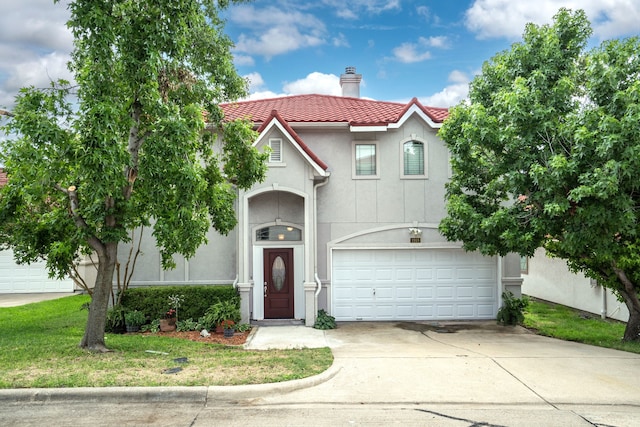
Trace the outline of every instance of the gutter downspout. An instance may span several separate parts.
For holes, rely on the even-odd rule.
[[[601,319],[605,320],[607,317],[607,301],[606,288],[603,286],[601,286],[602,300]]]
[[[318,297],[321,291],[322,284],[318,276],[318,250],[317,239],[318,241],[317,224],[318,220],[317,215],[318,210],[317,207],[317,189],[326,185],[329,181],[329,175],[326,175],[322,181],[318,183],[314,183],[313,201],[314,205],[314,219],[313,228],[314,246],[315,244],[314,253],[314,276],[317,286],[317,288],[314,296],[315,302],[315,308],[314,312],[317,312],[317,303]]]

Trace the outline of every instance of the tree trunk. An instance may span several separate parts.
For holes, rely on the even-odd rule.
[[[626,341],[640,341],[640,307],[636,304],[634,304],[634,300],[633,298],[629,298],[626,292],[621,290],[620,293],[623,297],[629,312],[629,318],[625,330],[623,340]],[[636,297],[635,301],[637,301]]]
[[[117,259],[117,242],[104,244],[105,249],[103,254],[98,254],[98,268],[96,280],[89,309],[89,313],[85,332],[79,347],[92,351],[99,352],[105,352],[109,351],[106,346],[104,341],[106,318],[111,291],[113,284],[113,276]]]
[[[623,340],[640,342],[640,301],[638,297],[638,292],[635,284],[630,280],[625,271],[613,265],[613,270],[622,286],[617,291],[624,300],[629,312],[629,319],[626,326]]]

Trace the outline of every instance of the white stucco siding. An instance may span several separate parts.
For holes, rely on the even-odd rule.
[[[528,260],[528,273],[523,275],[522,292],[531,296],[589,312],[598,315],[604,314],[608,317],[627,322],[629,315],[628,310],[625,304],[621,302],[608,290],[597,285],[581,273],[575,274],[569,271],[565,261],[561,259],[547,257],[543,249],[538,249],[533,257]]]

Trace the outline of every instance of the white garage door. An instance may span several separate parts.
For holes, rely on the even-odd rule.
[[[338,321],[371,320],[434,320],[457,319],[494,319],[497,312],[497,263],[495,258],[485,257],[477,253],[470,253],[457,249],[405,250],[333,250],[332,313]]]
[[[29,265],[25,264],[20,265],[16,264],[13,258],[13,254],[10,250],[0,251],[0,293],[30,293],[53,292],[73,292],[74,288],[74,284],[71,279],[63,280],[54,280],[49,278],[44,262],[33,263]]]

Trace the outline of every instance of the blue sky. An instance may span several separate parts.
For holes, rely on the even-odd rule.
[[[251,99],[306,93],[340,94],[339,77],[347,66],[355,66],[363,78],[361,96],[374,99],[405,102],[416,96],[425,105],[452,106],[467,96],[468,83],[480,69],[483,62],[520,39],[526,22],[548,23],[560,7],[584,8],[594,27],[593,46],[604,39],[640,34],[640,1],[633,0],[345,0],[258,0],[233,6],[224,13],[227,23],[226,30],[236,44],[234,51],[237,70],[251,81]],[[55,5],[52,0],[0,0],[0,107],[10,107],[19,88],[26,85],[47,86],[49,79],[73,78],[66,69],[73,38],[64,24],[68,18],[65,0]]]

